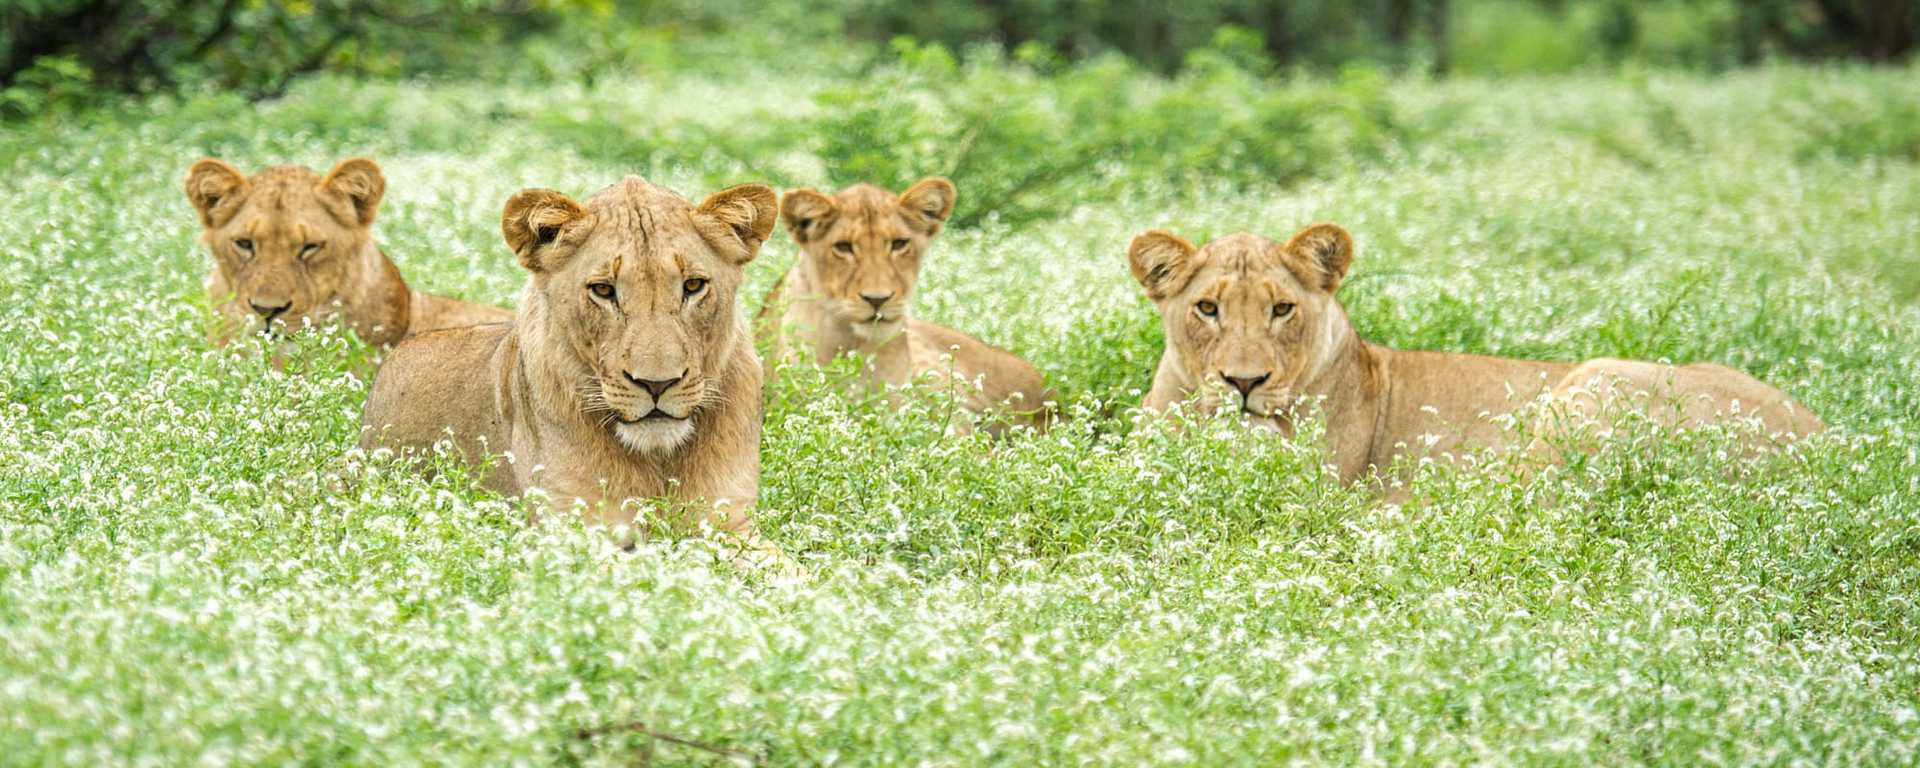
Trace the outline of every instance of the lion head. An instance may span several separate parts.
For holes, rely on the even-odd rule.
[[[204,227],[202,239],[214,256],[216,267],[213,284],[222,287],[222,312],[230,318],[256,321],[264,331],[331,319],[343,290],[356,281],[367,263],[361,254],[371,243],[371,226],[384,193],[385,181],[377,164],[363,157],[342,162],[323,176],[300,166],[271,167],[249,178],[222,160],[203,159],[192,166],[184,188]]]
[[[898,330],[905,317],[917,280],[924,252],[953,211],[957,190],[948,179],[934,177],[920,180],[898,196],[873,185],[854,185],[831,197],[810,189],[788,191],[781,203],[781,218],[801,250],[801,259],[831,316],[850,325],[858,336],[868,337]]]
[[[1188,380],[1211,393],[1203,396],[1203,408],[1218,409],[1225,389],[1238,394],[1242,411],[1254,419],[1269,420],[1294,403],[1300,385],[1313,379],[1332,361],[1349,334],[1346,316],[1334,297],[1353,259],[1353,242],[1349,232],[1331,223],[1306,227],[1283,244],[1244,232],[1216,239],[1201,248],[1165,230],[1152,230],[1135,237],[1128,250],[1131,271],[1161,311],[1168,353]]]
[[[744,271],[774,227],[776,198],[771,188],[753,183],[720,191],[696,206],[677,194],[631,176],[581,203],[550,189],[525,189],[508,200],[501,219],[505,241],[532,276],[521,300],[519,320],[524,347],[570,405],[592,416],[631,451],[656,454],[670,453],[693,437],[704,412],[719,404],[726,361],[745,335],[736,297]]]

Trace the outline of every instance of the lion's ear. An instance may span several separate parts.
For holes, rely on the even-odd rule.
[[[723,190],[709,197],[699,205],[699,212],[726,226],[727,230],[744,249],[735,253],[734,262],[740,265],[750,262],[757,254],[760,247],[771,234],[776,222],[777,196],[770,187],[762,184],[745,184]]]
[[[951,216],[957,197],[957,190],[950,180],[942,177],[928,177],[917,182],[900,195],[899,204],[907,209],[921,214],[935,231]]]
[[[1314,273],[1301,276],[1303,281],[1321,288],[1329,293],[1337,291],[1346,276],[1354,257],[1354,243],[1351,234],[1340,226],[1330,223],[1318,223],[1306,227],[1292,237],[1283,248],[1298,263],[1303,263],[1313,269]]]
[[[204,227],[212,228],[222,223],[233,213],[237,203],[249,187],[249,183],[241,172],[231,165],[220,160],[208,158],[196,162],[191,168],[185,183],[185,193],[199,215]]]
[[[371,226],[384,195],[385,179],[378,165],[372,160],[362,157],[355,157],[343,161],[333,168],[320,182],[320,189],[345,197],[352,206],[355,219],[361,226]]]
[[[1128,255],[1130,268],[1137,281],[1145,288],[1149,298],[1158,301],[1178,291],[1185,286],[1191,275],[1190,266],[1198,249],[1190,242],[1166,230],[1154,229],[1136,236],[1129,246]]]
[[[517,193],[507,201],[502,214],[502,231],[505,242],[516,255],[524,268],[536,273],[552,268],[544,252],[556,241],[563,227],[584,217],[587,211],[570,197],[551,189],[529,188]]]
[[[837,212],[837,206],[833,199],[812,189],[797,189],[786,192],[781,201],[781,217],[790,235],[798,243],[805,244],[827,227]]]

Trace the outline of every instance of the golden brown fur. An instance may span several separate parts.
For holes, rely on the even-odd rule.
[[[512,324],[445,331],[409,339],[394,350],[376,377],[363,416],[363,447],[423,448],[448,435],[470,461],[505,452],[513,458],[496,466],[488,484],[511,495],[538,485],[563,509],[584,501],[604,523],[631,523],[635,500],[666,497],[697,513],[671,522],[683,526],[703,520],[748,538],[757,551],[778,552],[760,543],[749,516],[758,496],[761,370],[736,296],[743,272],[775,225],[775,193],[760,184],[723,190],[696,206],[670,191],[631,176],[582,204],[552,190],[526,189],[507,202],[502,219],[503,237],[531,275]]]
[[[1634,407],[1670,426],[1696,426],[1735,415],[1757,416],[1768,435],[1799,438],[1825,429],[1817,416],[1778,390],[1737,371],[1714,364],[1670,365],[1603,359],[1577,364],[1517,360],[1448,353],[1392,350],[1360,340],[1334,296],[1354,257],[1352,236],[1336,225],[1317,223],[1282,244],[1242,232],[1197,247],[1163,229],[1136,236],[1128,250],[1131,270],[1161,311],[1167,343],[1144,407],[1159,412],[1195,394],[1202,413],[1237,406],[1250,422],[1288,431],[1294,403],[1317,398],[1326,422],[1329,457],[1345,481],[1388,466],[1399,453],[1420,450],[1435,455],[1500,444],[1507,434],[1491,417],[1512,413],[1546,393],[1557,411],[1595,417],[1606,409]]]
[[[393,263],[374,244],[371,229],[386,183],[376,163],[363,157],[345,160],[324,176],[299,166],[273,166],[249,178],[221,160],[203,159],[192,166],[184,188],[203,225],[202,239],[216,261],[204,284],[221,320],[214,339],[223,343],[250,328],[281,331],[341,319],[369,344],[389,346],[409,334],[486,323],[506,322],[512,315],[505,310],[422,293],[409,288]]]
[[[1043,407],[1052,397],[1038,371],[1023,359],[950,328],[910,317],[910,307],[925,252],[953,210],[957,192],[949,180],[935,177],[920,181],[898,196],[872,185],[855,185],[831,197],[807,188],[788,192],[782,200],[782,221],[801,249],[800,258],[769,296],[762,312],[762,326],[778,328],[778,355],[783,359],[803,359],[824,365],[841,356],[858,355],[864,363],[863,378],[869,386],[904,386],[926,375],[937,381],[959,380],[964,385],[965,405],[972,415],[993,418],[1006,414],[1039,426]],[[767,321],[779,312],[777,327]]]

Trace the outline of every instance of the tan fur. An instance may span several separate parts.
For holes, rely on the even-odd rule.
[[[510,320],[511,312],[410,290],[396,267],[374,244],[371,229],[386,183],[376,163],[362,157],[343,161],[324,177],[297,165],[271,167],[248,179],[232,166],[211,158],[195,163],[186,180],[185,191],[203,226],[202,240],[216,261],[204,284],[221,319],[213,339],[221,344],[252,328],[280,331],[341,320],[371,345],[391,345],[408,334]]]
[[[762,329],[778,329],[777,355],[823,365],[848,354],[863,359],[863,380],[869,387],[901,387],[926,376],[936,383],[958,379],[964,387],[966,409],[975,417],[988,417],[988,429],[997,429],[1005,415],[1036,426],[1043,425],[1043,407],[1053,398],[1038,371],[1023,359],[953,329],[910,317],[910,308],[925,252],[952,211],[957,192],[949,180],[935,177],[922,180],[898,196],[866,183],[850,187],[831,197],[809,189],[791,190],[782,200],[781,220],[800,247],[800,258],[769,295],[762,313]],[[778,325],[767,321],[778,312]]]
[[[496,466],[488,485],[511,495],[538,485],[560,509],[583,501],[600,522],[629,523],[635,516],[634,500],[668,497],[689,514],[667,522],[684,527],[704,520],[747,539],[754,552],[778,553],[759,539],[750,516],[758,495],[761,369],[736,298],[743,272],[775,225],[776,195],[764,185],[739,186],[717,193],[697,207],[670,191],[631,176],[581,204],[552,190],[525,189],[506,203],[502,221],[504,240],[531,274],[514,323],[426,334],[399,344],[377,375],[363,415],[363,447],[423,448],[448,435],[470,461],[507,451],[514,460]]]
[[[1509,434],[1492,418],[1516,412],[1548,393],[1549,413],[1599,416],[1609,409],[1633,407],[1669,426],[1692,427],[1735,416],[1758,417],[1766,433],[1791,440],[1825,429],[1818,417],[1782,392],[1738,371],[1714,364],[1672,365],[1601,359],[1578,364],[1517,360],[1448,353],[1394,350],[1360,340],[1335,296],[1353,258],[1353,238],[1337,225],[1317,223],[1282,244],[1242,232],[1197,247],[1169,232],[1154,229],[1135,238],[1129,249],[1129,267],[1161,312],[1167,343],[1144,407],[1160,412],[1198,393],[1197,406],[1204,414],[1238,406],[1250,422],[1288,432],[1295,403],[1316,399],[1326,420],[1329,460],[1348,481],[1388,465],[1404,451],[1438,455],[1498,445]]]

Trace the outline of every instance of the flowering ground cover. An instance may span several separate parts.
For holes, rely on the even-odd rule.
[[[0,761],[26,764],[543,763],[598,765],[763,760],[772,764],[1805,763],[1920,760],[1920,72],[1786,67],[1722,76],[1652,74],[1439,82],[1368,75],[1280,81],[1204,67],[1172,81],[1100,61],[1057,72],[920,60],[869,73],[678,79],[545,87],[307,81],[260,105],[215,95],[125,103],[0,137]],[[547,185],[581,197],[632,172],[696,197],[744,181],[817,186],[951,174],[964,202],[929,256],[916,312],[1021,354],[1044,370],[1071,414],[1058,430],[1000,441],[945,435],[937,397],[898,412],[843,396],[832,372],[790,369],[767,392],[762,527],[811,571],[790,582],[734,572],[696,543],[659,539],[631,553],[562,519],[528,527],[521,502],[487,494],[455,466],[433,478],[353,451],[370,349],[341,335],[309,335],[276,370],[250,345],[211,347],[197,224],[179,186],[195,158],[322,167],[356,153],[378,158],[390,181],[378,239],[418,288],[510,306],[525,277],[499,239],[498,210],[515,189]],[[1354,231],[1359,259],[1341,296],[1362,336],[1394,346],[1569,360],[1600,356],[1725,362],[1779,385],[1834,426],[1790,455],[1743,464],[1714,436],[1609,440],[1563,468],[1527,475],[1501,454],[1416,469],[1417,504],[1387,505],[1317,469],[1310,432],[1292,440],[1211,424],[1176,432],[1133,413],[1159,350],[1159,319],[1124,267],[1127,240],[1151,226],[1199,240],[1245,228],[1276,238],[1323,219]],[[796,253],[781,233],[749,268],[748,313]],[[732,751],[727,756],[647,735],[649,731]]]

